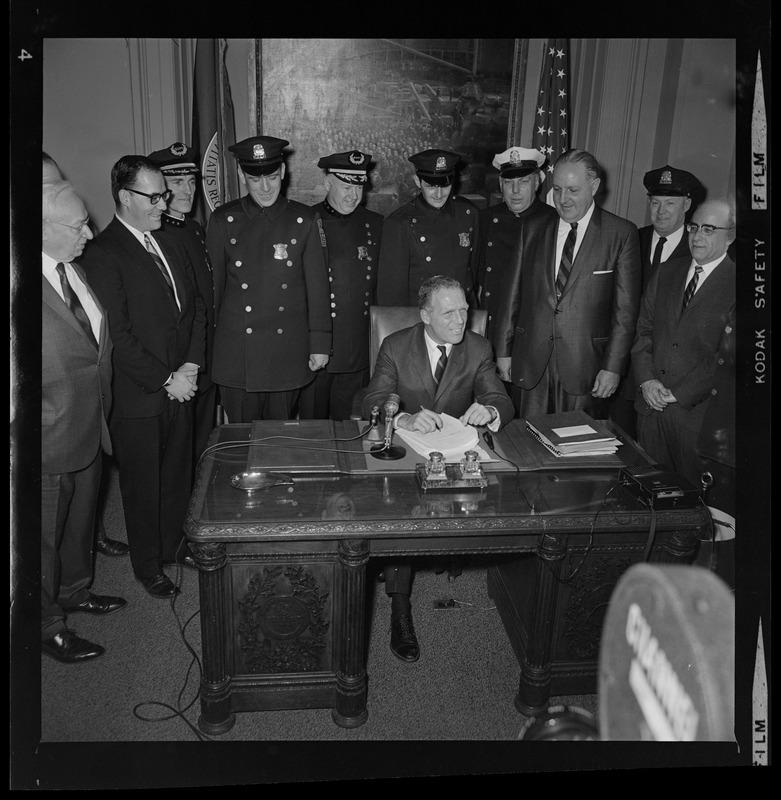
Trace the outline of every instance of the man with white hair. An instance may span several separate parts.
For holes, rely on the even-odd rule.
[[[41,485],[41,652],[64,664],[80,663],[103,655],[105,648],[80,637],[66,626],[66,617],[73,613],[109,614],[127,605],[123,598],[97,595],[89,591],[93,581],[92,548],[103,452],[112,453],[106,418],[111,403],[112,345],[104,310],[88,284],[83,270],[74,262],[92,236],[85,206],[70,184],[51,176],[43,183],[42,258]]]

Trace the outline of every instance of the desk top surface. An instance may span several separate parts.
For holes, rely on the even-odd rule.
[[[619,467],[649,464],[647,455],[617,427],[612,427],[624,443],[619,449],[620,459],[604,456],[600,467],[587,458],[582,465],[551,456],[533,439],[527,436],[524,422],[516,419],[494,438],[496,452],[505,458],[482,464],[487,486],[474,489],[423,490],[414,465],[424,460],[413,452],[400,461],[380,461],[369,454],[370,445],[361,435],[366,423],[317,420],[288,423],[273,421],[223,425],[216,429],[201,460],[185,528],[192,539],[222,538],[226,529],[236,533],[261,529],[283,537],[297,533],[311,534],[339,530],[358,534],[418,526],[427,519],[426,527],[442,528],[471,527],[472,521],[492,519],[488,526],[544,528],[553,518],[600,517],[626,524],[635,512],[647,520],[647,507],[619,487]],[[272,485],[249,492],[234,486],[236,476],[251,470],[288,479],[286,484]],[[701,511],[690,509],[687,514],[697,523]]]

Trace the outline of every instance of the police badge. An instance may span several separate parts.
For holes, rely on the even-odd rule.
[[[459,245],[463,247],[470,247],[470,235],[467,231],[466,233],[459,233]]]
[[[357,246],[358,254],[358,261],[370,258],[369,257],[367,249],[365,246]]]
[[[274,260],[284,260],[288,258],[287,247],[287,243],[279,243],[273,245],[274,249]]]

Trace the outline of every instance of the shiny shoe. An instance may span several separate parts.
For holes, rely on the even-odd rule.
[[[111,557],[120,557],[129,555],[130,549],[128,544],[124,542],[107,538],[97,540],[96,551],[100,554]]]
[[[64,664],[80,663],[98,657],[106,653],[104,648],[78,636],[72,631],[67,630],[41,642],[41,649],[42,653]]]
[[[139,581],[150,596],[157,599],[167,599],[179,594],[180,590],[166,575],[162,574],[147,578],[143,578],[139,577]]]
[[[64,610],[69,614],[74,613],[86,613],[96,615],[102,615],[111,613],[125,607],[127,601],[119,597],[97,595],[90,593],[88,599],[75,606],[66,607]]]
[[[414,662],[418,660],[419,656],[419,645],[415,632],[411,614],[405,614],[391,617],[391,636],[390,647],[393,653],[400,659],[407,662]]]

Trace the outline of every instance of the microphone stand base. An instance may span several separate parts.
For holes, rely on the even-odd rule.
[[[383,445],[379,447],[374,447],[370,449],[370,454],[377,459],[386,460],[397,460],[403,458],[406,454],[406,449],[397,445],[392,445],[387,448]]]

